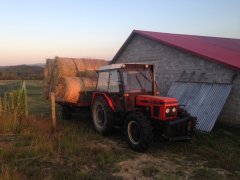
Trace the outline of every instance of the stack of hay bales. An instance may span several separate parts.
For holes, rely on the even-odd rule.
[[[95,89],[97,77],[96,72],[100,67],[108,64],[108,62],[104,60],[96,59],[92,59],[80,58],[82,59],[66,58],[57,57],[54,59],[46,59],[46,65],[44,74],[45,78],[44,83],[44,96],[48,99],[51,92],[55,92],[56,100],[62,102],[77,103],[80,97],[80,92],[90,91]]]

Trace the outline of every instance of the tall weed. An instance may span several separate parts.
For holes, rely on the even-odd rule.
[[[10,131],[18,131],[21,129],[22,121],[28,117],[28,112],[27,97],[26,86],[25,81],[23,81],[21,86],[19,89],[10,91],[9,92],[5,92],[3,97],[0,97],[0,122],[1,128],[0,126],[0,131],[6,133]]]

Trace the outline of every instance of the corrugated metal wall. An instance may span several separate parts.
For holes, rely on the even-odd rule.
[[[229,95],[232,88],[232,84],[226,84],[196,83],[178,82],[174,82],[171,86],[168,92],[167,96],[177,98],[180,105],[185,105],[185,109],[192,115],[198,117],[198,122],[197,129],[207,132],[211,132],[212,129],[225,103]]]

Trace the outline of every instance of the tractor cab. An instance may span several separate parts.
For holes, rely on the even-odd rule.
[[[119,121],[123,128],[130,146],[135,150],[142,151],[146,149],[151,140],[152,134],[152,129],[155,128],[156,124],[161,126],[163,130],[163,136],[169,139],[189,139],[195,127],[195,123],[196,119],[192,117],[186,112],[178,107],[178,103],[177,99],[173,98],[157,96],[155,74],[153,65],[145,64],[131,64],[114,64],[100,67],[98,71],[98,79],[95,91],[93,92],[91,110],[92,108],[92,116],[95,129],[100,133],[104,135],[109,134],[113,129],[113,128]]]
[[[112,65],[104,66],[99,69],[99,73],[97,85],[96,92],[105,94],[107,96],[112,99],[112,107],[115,112],[130,112],[143,107],[147,107],[151,108],[151,112],[152,118],[162,120],[168,119],[172,119],[176,118],[176,112],[178,104],[177,99],[157,96],[155,79],[154,66],[147,64],[114,64]],[[168,104],[164,107],[163,106],[164,104]]]

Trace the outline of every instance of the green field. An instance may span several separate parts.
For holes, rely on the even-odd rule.
[[[157,135],[154,139],[154,143],[146,153],[136,153],[129,149],[125,142],[120,130],[116,130],[112,136],[108,137],[103,137],[95,133],[90,122],[90,118],[87,113],[74,116],[74,120],[70,121],[65,121],[58,118],[57,125],[58,125],[57,132],[51,133],[50,103],[43,98],[42,93],[42,81],[27,81],[28,104],[30,116],[26,121],[20,132],[13,131],[8,133],[0,132],[0,161],[1,165],[0,178],[3,179],[136,179],[140,178],[151,179],[240,179],[240,131],[236,128],[226,127],[218,123],[211,134],[199,134],[190,142],[162,142]],[[20,82],[18,81],[0,81],[0,94],[18,87]],[[1,117],[0,121],[8,121],[7,117]]]
[[[42,91],[43,82],[39,80],[31,81],[32,80],[26,82],[28,98],[29,110],[30,114],[36,115],[39,116],[45,116],[50,114],[50,103],[46,100],[43,97],[43,89]],[[17,80],[10,80],[6,81],[4,80],[0,80],[0,94],[4,95],[4,92],[6,92],[19,88],[21,84],[21,81]]]

